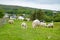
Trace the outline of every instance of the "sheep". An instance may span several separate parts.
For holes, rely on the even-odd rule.
[[[40,22],[41,27],[42,26],[45,26],[46,28],[46,23],[42,22]]]
[[[26,18],[27,21],[30,21],[30,18]]]
[[[46,24],[44,20],[40,20],[40,26],[44,26],[43,27],[45,26],[46,28]]]
[[[53,21],[52,23],[50,23],[46,26],[49,28],[53,28]]]
[[[35,28],[36,26],[40,26],[40,21],[37,19],[32,22],[32,27]]]
[[[23,21],[24,19],[24,17],[23,16],[19,16],[18,19]]]
[[[10,23],[11,24],[15,23],[14,22],[14,20],[11,19],[7,21]]]
[[[26,27],[27,29],[27,24],[24,22],[22,22],[21,25],[21,27],[25,29]]]

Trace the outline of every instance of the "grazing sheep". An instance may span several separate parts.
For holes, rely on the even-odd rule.
[[[46,26],[46,23],[42,22],[40,22],[41,27],[42,26]]]
[[[40,26],[40,21],[37,19],[32,22],[32,27],[35,28],[36,26]]]
[[[26,27],[27,29],[27,24],[24,22],[22,22],[21,27],[25,29]]]
[[[10,20],[11,18],[12,20],[17,18],[13,16],[10,16]]]
[[[26,18],[27,21],[30,21],[30,18]]]
[[[24,20],[24,17],[23,16],[19,16],[18,19],[20,20]]]
[[[10,23],[11,24],[15,23],[14,22],[14,20],[11,19],[7,21]]]
[[[53,21],[52,23],[50,23],[46,26],[49,28],[53,28]]]

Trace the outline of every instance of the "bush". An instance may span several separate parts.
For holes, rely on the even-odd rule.
[[[60,22],[60,14],[57,14],[54,18],[55,23],[56,22]]]
[[[60,17],[57,17],[53,20],[56,22],[60,22]]]
[[[2,10],[0,10],[0,17],[1,19],[4,15],[4,11]]]
[[[45,16],[44,20],[47,22],[53,21],[53,16]]]
[[[0,13],[0,17],[1,19],[4,15],[1,11]]]

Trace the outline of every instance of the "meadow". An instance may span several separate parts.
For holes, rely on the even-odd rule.
[[[21,25],[22,21],[20,20],[15,20],[14,24],[9,24],[8,22],[4,25],[1,27],[0,28],[0,40],[60,40],[60,22],[54,22],[54,27],[52,28],[40,27],[32,28],[32,21],[27,22],[29,21],[24,21],[27,23],[28,27],[29,28],[25,29],[21,28]]]

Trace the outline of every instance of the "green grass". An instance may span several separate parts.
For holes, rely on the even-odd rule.
[[[15,20],[14,24],[10,24],[8,23],[5,25],[1,27],[0,28],[0,40],[54,40],[60,40],[60,22],[54,22],[54,28],[47,28],[43,27],[35,28],[33,29],[31,24],[32,24],[31,20],[30,22],[26,22],[28,26],[28,28],[26,29],[21,28],[21,25],[22,21]],[[49,39],[48,38],[48,36],[51,36],[51,38]]]

